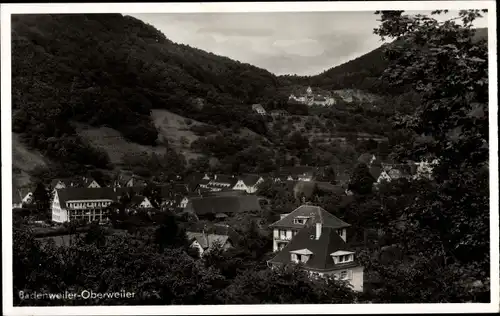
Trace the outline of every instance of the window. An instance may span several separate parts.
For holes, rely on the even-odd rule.
[[[348,274],[347,270],[343,270],[345,271],[341,271],[340,274],[340,279],[342,280],[346,280],[348,278]]]
[[[340,263],[349,262],[353,260],[353,255],[349,254],[350,255],[342,255],[338,257],[338,262]]]
[[[305,219],[301,218],[295,218],[294,220],[294,224],[301,224],[301,225],[305,224]]]

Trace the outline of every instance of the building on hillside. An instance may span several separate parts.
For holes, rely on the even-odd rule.
[[[135,175],[120,174],[117,179],[113,181],[113,187],[117,188],[128,187],[138,187],[142,186],[143,187],[147,186],[147,182],[143,179]]]
[[[272,259],[268,260],[268,265],[273,268],[285,265],[294,264],[300,264],[303,269],[310,273],[311,277],[319,277],[332,275],[341,280],[348,281],[354,290],[361,292],[363,291],[363,272],[364,268],[357,262],[355,252],[346,242],[346,235],[344,229],[339,229],[337,222],[334,227],[321,223],[324,221],[310,221],[300,225],[302,226],[295,235],[287,243],[285,247],[281,248]],[[293,220],[304,220],[295,215]]]
[[[385,164],[383,163],[381,167],[381,171],[379,176],[376,181],[377,185],[383,182],[389,182],[395,180],[404,178],[409,180],[413,178],[413,177],[417,172],[417,166],[413,164]]]
[[[260,183],[264,182],[264,180],[261,176],[253,174],[245,174],[240,176],[239,176],[235,185],[232,189],[235,190],[239,190],[244,191],[247,193],[252,194],[256,192]]]
[[[289,113],[285,110],[272,110],[270,113],[270,115],[274,118],[281,117],[285,117],[289,116]]]
[[[218,196],[196,197],[192,197],[187,204],[186,211],[196,214],[200,219],[217,220],[223,220],[228,217],[238,213],[253,212],[260,212],[261,208],[258,197],[254,195],[247,195],[241,196]]]
[[[128,206],[129,210],[135,209],[133,210],[142,209],[152,209],[154,208],[152,204],[148,198],[144,196],[140,195],[134,195],[131,200],[130,204]]]
[[[289,100],[292,101],[298,102],[303,104],[307,104],[309,106],[315,105],[324,106],[330,106],[335,104],[336,103],[334,98],[330,96],[321,95],[321,94],[314,95],[311,87],[308,87],[305,94],[304,95],[296,96],[293,94],[289,95]]]
[[[278,176],[275,180],[281,181],[285,180],[306,181],[314,181],[315,177],[318,170],[316,167],[306,166],[293,166],[291,167],[282,167],[278,172]]]
[[[339,235],[346,241],[347,228],[351,226],[320,207],[306,204],[300,206],[290,213],[281,215],[281,219],[270,225],[273,230],[273,251],[279,251],[284,248],[301,229],[304,228],[306,223],[313,224],[320,223],[327,227],[328,227],[338,230]]]
[[[439,162],[437,158],[431,161],[432,162],[424,161],[414,163],[416,167],[416,171],[414,175],[413,174],[413,179],[423,179],[421,178],[432,179],[433,177],[433,169],[437,166]]]
[[[50,185],[50,186],[53,190],[72,187],[83,188],[97,188],[101,187],[97,181],[91,177],[73,177],[69,178],[65,178],[53,179]]]
[[[215,192],[234,188],[234,187],[238,181],[238,179],[234,176],[223,175],[219,175],[215,174],[212,179],[208,180],[206,187]]]
[[[52,203],[52,221],[59,223],[69,222],[77,220],[84,220],[88,222],[99,221],[107,221],[107,210],[112,203],[118,201],[118,194],[114,188],[77,188],[71,187],[69,188],[55,189],[54,196]]]
[[[199,222],[190,225],[186,230],[187,239],[191,247],[198,249],[200,257],[212,249],[217,244],[225,250],[235,247],[241,238],[237,232],[228,225],[216,224],[208,224]]]
[[[252,110],[256,112],[261,115],[265,116],[267,114],[265,109],[264,108],[261,104],[253,104],[252,106]]]

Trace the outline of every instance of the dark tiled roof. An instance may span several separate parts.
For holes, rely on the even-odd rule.
[[[214,234],[224,236],[229,236],[229,238],[232,242],[236,242],[240,240],[241,236],[232,228],[228,225],[222,224],[216,224],[210,223],[197,222],[193,223],[190,223],[188,227],[186,228],[186,232],[190,232],[199,233],[204,232],[208,234]]]
[[[113,188],[65,188],[56,190],[58,195],[60,204],[63,205],[68,201],[75,200],[117,200],[118,195]]]
[[[212,185],[212,183],[218,183],[229,184],[229,187],[234,187],[238,180],[236,177],[227,175],[216,175],[211,181],[210,179],[209,185]]]
[[[308,221],[312,224],[318,223],[322,223],[326,227],[331,227],[336,229],[343,228],[351,226],[335,216],[331,214],[322,208],[317,206],[309,205],[302,205],[290,213],[285,217],[274,223],[269,226],[272,227],[299,228],[304,227],[304,225],[298,224],[294,224],[294,218],[298,216],[308,216],[312,218]]]
[[[369,172],[375,181],[377,180],[382,172],[382,167],[378,165],[371,165],[373,166],[369,167]]]
[[[258,198],[255,196],[250,195],[246,196],[216,196],[197,198],[192,198],[190,202],[188,208],[191,208],[198,215],[225,213],[225,214],[236,213],[251,211],[259,211],[261,210]]]
[[[311,225],[300,230],[297,234],[274,258],[270,260],[271,263],[286,264],[292,263],[290,251],[305,249],[307,249],[312,252],[309,260],[304,264],[305,268],[316,270],[331,270],[346,267],[357,266],[357,263],[351,263],[335,264],[330,254],[340,250],[349,251],[349,247],[338,234],[335,228],[322,226],[321,233],[319,240],[315,239],[316,229],[315,225]]]
[[[138,205],[142,203],[145,199],[145,197],[141,195],[136,195],[132,197],[131,201],[131,205]]]
[[[256,174],[244,174],[237,178],[243,181],[246,186],[254,186],[258,181],[258,180],[262,177]]]

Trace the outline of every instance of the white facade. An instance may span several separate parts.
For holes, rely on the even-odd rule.
[[[94,179],[88,186],[88,188],[99,188],[101,187]]]
[[[151,203],[147,197],[144,197],[143,201],[137,206],[140,208],[151,208],[153,207]]]
[[[69,222],[71,221],[83,219],[89,222],[96,221],[101,221],[105,220],[105,209],[115,201],[109,199],[89,200],[73,200],[67,201],[65,205],[61,205],[57,191],[56,190],[52,204],[52,221],[59,223]]]
[[[234,187],[233,186],[233,190],[244,191],[250,194],[256,193],[258,189],[258,185],[263,182],[264,182],[264,180],[261,176],[258,181],[253,185],[246,185],[243,180],[238,180]]]

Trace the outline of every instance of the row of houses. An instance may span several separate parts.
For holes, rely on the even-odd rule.
[[[314,94],[311,87],[308,87],[305,94],[301,94],[297,96],[293,94],[290,95],[289,98],[290,101],[294,101],[299,103],[306,104],[309,106],[315,105],[326,106],[330,106],[335,104],[336,102],[334,98],[330,96],[318,94]]]

